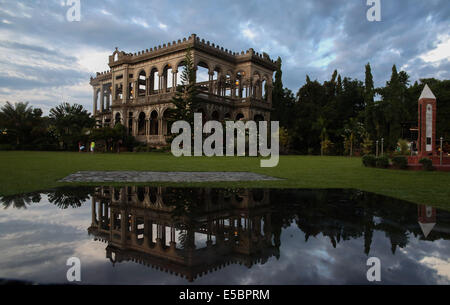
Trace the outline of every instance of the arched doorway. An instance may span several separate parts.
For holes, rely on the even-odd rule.
[[[256,114],[254,117],[254,121],[257,123],[261,122],[259,121],[264,121],[264,116],[259,114]]]
[[[121,124],[121,115],[118,111],[115,116],[115,121],[114,125]]]
[[[213,111],[211,116],[212,120],[219,121],[220,121],[220,115],[218,111]]]
[[[156,110],[155,110],[151,112],[150,119],[150,135],[158,135],[159,130],[158,129],[158,114]]]
[[[144,111],[139,114],[138,121],[138,135],[145,135],[146,133],[146,119]]]

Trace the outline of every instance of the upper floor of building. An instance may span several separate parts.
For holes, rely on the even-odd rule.
[[[193,34],[188,38],[131,54],[117,49],[109,57],[109,65],[111,70],[97,74],[95,78],[91,78],[90,83],[94,90],[94,113],[108,111],[112,106],[135,105],[168,102],[175,93],[177,85],[182,84],[181,73],[184,68],[186,52],[190,50],[196,74],[196,80],[200,93],[205,99],[221,103],[229,104],[247,102],[271,104],[272,77],[278,66],[266,53],[260,54],[251,49],[236,53],[200,38]]]

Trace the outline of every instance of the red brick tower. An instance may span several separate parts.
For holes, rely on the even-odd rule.
[[[418,156],[419,158],[436,156],[436,111],[436,98],[430,89],[426,83],[419,99],[418,106],[418,123]]]

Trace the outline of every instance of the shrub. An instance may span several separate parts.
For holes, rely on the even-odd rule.
[[[0,151],[10,151],[15,150],[15,147],[13,145],[9,144],[0,144]]]
[[[387,168],[389,165],[389,158],[386,156],[383,156],[376,158],[376,167],[379,168]]]
[[[395,167],[399,169],[406,169],[408,165],[408,161],[406,157],[402,156],[396,156],[392,158],[392,162]]]
[[[405,139],[399,139],[397,143],[397,145],[396,154],[401,155],[409,155],[410,153],[409,141]]]
[[[423,169],[428,171],[432,171],[434,168],[432,162],[432,160],[427,158],[423,158],[418,161],[423,165]]]
[[[368,155],[363,156],[362,161],[363,165],[366,167],[375,167],[376,165],[376,157],[373,155],[370,154]]]
[[[133,151],[136,152],[151,152],[152,150],[153,149],[146,144],[142,143],[134,147]]]

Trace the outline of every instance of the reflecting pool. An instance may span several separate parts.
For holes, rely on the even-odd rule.
[[[65,264],[70,257],[78,257],[81,262],[81,284],[371,284],[367,279],[368,257],[378,257],[381,263],[381,284],[450,284],[450,212],[423,205],[418,205],[358,190],[253,189],[176,188],[164,187],[103,187],[62,188],[44,192],[0,198],[0,257],[0,278],[31,281],[37,283],[67,283],[66,273],[70,267]]]

